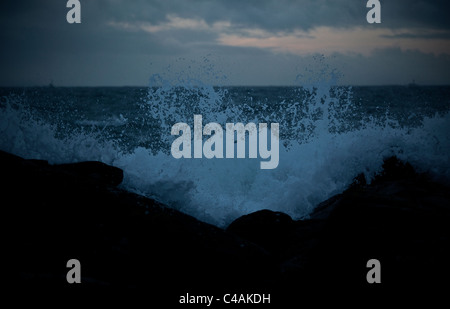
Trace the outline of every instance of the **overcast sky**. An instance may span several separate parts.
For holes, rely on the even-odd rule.
[[[81,0],[81,24],[69,24],[66,20],[66,0],[2,0],[0,6],[0,86],[25,86],[46,85],[52,81],[57,86],[97,86],[148,85],[151,75],[156,74],[198,78],[213,83],[237,85],[291,85],[296,83],[296,75],[325,66],[341,72],[340,83],[358,85],[406,84],[414,80],[420,84],[450,84],[450,2],[445,0],[401,0],[381,1],[381,24],[368,24],[366,20],[366,0],[178,0]]]

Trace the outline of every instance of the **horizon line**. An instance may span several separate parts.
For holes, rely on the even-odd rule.
[[[50,84],[46,85],[13,85],[15,86],[7,85],[0,85],[0,88],[50,88],[48,89],[57,88],[141,88],[158,87],[162,87],[159,85],[155,86],[145,85],[60,85],[62,86]],[[330,85],[333,87],[390,87],[400,86],[405,87],[439,86],[450,86],[450,84],[443,83],[429,84],[408,83],[406,84],[342,84]],[[234,88],[243,87],[265,87],[269,88],[282,87],[303,87],[304,85],[299,84],[273,85],[251,84],[235,85],[232,84],[228,85],[208,85],[206,86],[219,87],[230,87]],[[197,87],[200,85],[196,85],[193,87]],[[179,88],[183,85],[178,85]],[[175,84],[174,87],[178,87]]]

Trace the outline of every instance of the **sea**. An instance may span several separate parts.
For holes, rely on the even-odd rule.
[[[199,80],[167,80],[155,74],[147,87],[30,87],[0,88],[0,149],[27,158],[47,160],[51,164],[96,160],[124,169],[124,180],[120,187],[156,200],[205,222],[224,228],[240,216],[263,209],[285,212],[295,219],[306,219],[318,204],[345,190],[359,174],[363,173],[369,183],[381,170],[384,159],[394,155],[402,160],[410,162],[417,171],[427,173],[437,181],[450,183],[450,86],[341,86],[328,79],[283,87],[219,86]],[[171,135],[171,127],[178,122],[187,123],[192,129],[194,114],[202,115],[204,124],[215,121],[225,127],[225,123],[279,123],[279,165],[274,169],[260,169],[261,158],[248,158],[248,142],[245,158],[185,158],[175,159],[171,154],[171,145],[177,136]]]

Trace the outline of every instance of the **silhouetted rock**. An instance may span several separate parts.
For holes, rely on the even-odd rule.
[[[227,231],[239,236],[256,244],[257,244],[270,251],[275,252],[288,246],[290,241],[290,237],[292,234],[294,223],[290,216],[281,212],[274,212],[266,209],[242,216],[234,221],[228,226]]]
[[[116,167],[110,166],[101,162],[89,161],[85,162],[66,164],[57,165],[57,168],[61,170],[72,174],[77,177],[82,178],[79,180],[94,181],[108,185],[117,186],[122,182],[123,178],[123,171]]]
[[[243,216],[232,223],[227,230],[263,247],[276,257],[278,262],[278,283],[287,288],[293,283],[297,286],[336,289],[336,287],[361,288],[369,289],[371,285],[366,280],[367,269],[366,264],[369,259],[378,259],[383,267],[382,277],[383,287],[401,290],[419,286],[423,288],[449,286],[444,279],[450,275],[450,270],[446,264],[450,257],[450,189],[446,186],[432,181],[425,175],[416,173],[409,164],[392,157],[385,160],[382,172],[368,185],[363,175],[358,176],[352,186],[343,192],[318,205],[308,220],[293,221],[287,216],[266,210]]]
[[[384,160],[382,172],[379,175],[375,176],[374,182],[388,181],[404,179],[411,178],[415,178],[418,176],[411,165],[407,162],[405,163],[399,160],[397,157],[393,156],[388,158]]]
[[[367,269],[366,264],[369,259],[379,259],[383,268],[383,287],[406,289],[419,286],[424,287],[448,285],[443,279],[450,274],[446,263],[450,258],[450,189],[446,186],[432,181],[425,175],[417,174],[408,163],[403,163],[394,157],[385,160],[383,172],[375,178],[370,185],[364,184],[353,186],[344,192],[321,204],[311,216],[311,218],[324,220],[324,224],[316,247],[311,252],[308,269],[309,278],[314,278],[318,284],[361,286],[368,286],[366,279]]]
[[[82,286],[112,286],[124,288],[141,287],[154,288],[156,283],[160,287],[184,289],[188,287],[203,286],[223,287],[227,286],[248,285],[256,279],[262,285],[273,277],[270,257],[265,251],[253,244],[206,223],[167,207],[155,201],[114,187],[121,181],[122,173],[119,169],[97,162],[56,165],[51,165],[44,161],[26,160],[0,151],[0,167],[3,172],[1,188],[3,209],[9,210],[7,229],[14,247],[7,251],[14,254],[12,264],[16,285],[34,287],[63,287],[68,285],[65,276],[68,270],[65,265],[68,260],[74,258],[79,259],[82,265]],[[241,277],[240,281],[235,282],[235,278]]]
[[[196,287],[205,294],[207,290],[222,291],[227,289],[252,288],[252,294],[260,287],[270,291],[283,291],[283,300],[309,288],[316,291],[347,291],[356,287],[369,291],[374,287],[366,282],[368,259],[378,259],[382,266],[382,288],[404,289],[410,287],[448,287],[450,251],[450,189],[415,172],[409,164],[390,158],[385,161],[384,170],[368,185],[360,175],[349,189],[318,205],[308,220],[293,221],[287,214],[263,210],[238,218],[225,230],[207,224],[155,201],[115,187],[122,181],[122,170],[97,162],[53,165],[41,160],[28,160],[0,151],[1,188],[2,210],[6,219],[6,236],[13,246],[5,251],[12,261],[8,265],[15,273],[14,283],[19,287],[27,286],[32,288],[67,287],[65,262],[73,258],[79,259],[82,265],[82,286],[106,286],[124,288],[143,287],[158,295],[167,292],[179,295]]]

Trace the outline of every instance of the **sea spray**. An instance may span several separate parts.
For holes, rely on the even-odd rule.
[[[159,74],[159,85],[153,84],[147,88],[57,88],[1,89],[0,120],[0,149],[26,157],[48,160],[52,163],[76,162],[86,160],[98,160],[123,168],[125,177],[121,187],[159,200],[170,206],[208,222],[223,227],[239,216],[261,209],[281,210],[296,219],[307,217],[317,204],[348,187],[356,175],[364,173],[368,181],[380,170],[384,158],[393,155],[412,163],[416,169],[439,177],[442,182],[450,180],[450,164],[448,154],[450,150],[450,118],[449,114],[450,90],[446,87],[337,87],[331,70],[324,70],[326,76],[307,81],[308,71],[299,78],[297,87],[217,87],[201,81],[201,75],[197,80],[180,77],[172,81]],[[244,123],[277,122],[280,126],[279,164],[275,170],[260,170],[259,161],[247,158],[218,160],[208,159],[177,160],[170,155],[170,147],[175,137],[170,135],[171,126],[178,121],[189,121],[195,113],[203,114],[205,122],[229,123]]]

